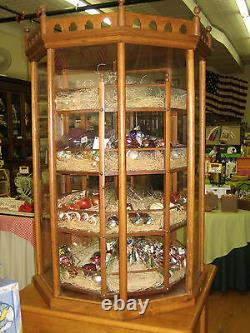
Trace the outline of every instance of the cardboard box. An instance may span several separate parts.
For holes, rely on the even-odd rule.
[[[13,333],[21,333],[22,331],[21,313],[20,306],[19,292],[18,283],[12,280],[8,279],[0,279],[0,332]]]
[[[245,198],[247,199],[242,198],[240,199],[238,199],[238,208],[244,210],[250,210],[250,198]]]
[[[205,211],[208,212],[218,208],[218,195],[217,195],[212,192],[207,192],[209,193],[205,194]]]
[[[238,199],[236,195],[230,194],[226,194],[221,197],[221,211],[224,212],[237,212],[238,208]]]

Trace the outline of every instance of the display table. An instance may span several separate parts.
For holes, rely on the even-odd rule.
[[[220,198],[222,198],[220,197],[228,192],[231,188],[229,185],[217,186],[209,184],[206,184],[205,187],[205,194],[212,192],[213,193],[217,195],[219,199]]]
[[[33,244],[34,240],[33,235],[33,219],[31,214],[20,213],[20,215],[7,215],[3,212],[0,212],[0,276],[7,277],[17,281],[19,284],[19,288],[21,289],[31,282],[32,277],[35,273],[34,264],[34,251]]]
[[[245,247],[250,241],[250,211],[242,210],[238,210],[238,212],[223,212],[216,210],[214,211],[205,213],[205,231],[204,254],[204,258],[206,264],[212,263],[216,258],[221,257],[226,255],[235,248]]]
[[[114,320],[96,317],[94,313],[90,313],[89,316],[70,313],[67,308],[63,311],[50,310],[36,290],[33,285],[31,285],[22,290],[20,294],[21,298],[21,303],[23,327],[25,333],[59,332],[70,333],[79,333],[83,332],[94,333],[110,332],[115,333],[140,333],[150,332],[153,333],[186,333],[197,332],[206,333],[205,308],[207,298],[215,273],[215,268],[212,264],[207,267],[207,274],[202,291],[197,300],[195,305],[190,307],[150,317],[142,316],[139,318],[127,321]],[[195,331],[198,326],[199,330]]]
[[[231,213],[229,212],[213,211],[205,214],[205,240],[204,257],[205,263],[212,263],[216,265],[218,269],[213,288],[222,291],[226,291],[229,289],[234,289],[240,291],[250,290],[250,211],[242,210],[238,210],[238,212]]]

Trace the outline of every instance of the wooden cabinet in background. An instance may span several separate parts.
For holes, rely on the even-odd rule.
[[[237,174],[242,175],[248,175],[249,177],[250,173],[250,157],[241,157],[243,158],[238,158],[237,161]]]
[[[31,126],[31,89],[30,82],[12,78],[0,77],[0,134],[2,158],[4,161],[4,167],[8,169],[10,173],[11,191],[11,195],[15,195],[14,179],[21,165],[27,165],[31,169],[32,161],[31,157],[32,153]]]

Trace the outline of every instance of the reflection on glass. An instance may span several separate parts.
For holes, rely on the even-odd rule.
[[[13,150],[13,157],[14,159],[18,159],[21,158],[21,154],[22,152],[20,148],[21,147],[14,147]]]
[[[42,262],[42,274],[45,279],[51,286],[53,285],[52,262],[51,235],[50,205],[49,184],[49,175],[47,162],[48,138],[48,127],[47,104],[47,63],[46,56],[39,61],[37,69],[38,71],[38,110],[39,132],[40,137],[39,144],[40,156],[39,160],[40,164],[40,173],[41,191],[40,195],[41,209],[41,217],[40,221],[42,254],[41,258]],[[28,113],[29,109],[27,109],[27,121],[29,121],[29,115]]]
[[[31,101],[30,96],[25,95],[24,113],[24,121],[25,127],[26,139],[31,139],[32,132],[31,115]],[[29,154],[28,156],[30,156]]]
[[[13,136],[17,138],[18,139],[22,139],[21,128],[21,109],[20,100],[20,96],[16,95],[12,95],[12,103],[11,107],[12,113],[12,120],[13,132]]]
[[[8,122],[7,105],[7,98],[6,94],[0,93],[0,138],[2,142],[7,138],[8,130]]]

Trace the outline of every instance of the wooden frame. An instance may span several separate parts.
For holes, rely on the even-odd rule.
[[[37,269],[34,281],[49,305],[56,309],[72,308],[75,313],[87,313],[92,310],[96,316],[125,319],[138,316],[138,312],[132,313],[125,311],[121,313],[101,311],[100,300],[109,295],[107,289],[106,264],[106,237],[119,237],[119,296],[125,301],[130,297],[151,297],[148,314],[153,314],[193,305],[204,284],[206,274],[203,263],[203,254],[204,230],[202,225],[199,233],[200,239],[198,250],[201,256],[199,268],[196,273],[194,266],[194,230],[197,226],[195,218],[195,92],[194,71],[195,67],[194,58],[196,51],[202,55],[199,63],[200,95],[200,155],[204,154],[205,98],[204,84],[205,78],[205,60],[210,51],[211,45],[210,30],[200,29],[199,10],[196,9],[193,21],[125,12],[122,0],[117,13],[103,14],[92,16],[71,16],[48,19],[43,8],[40,17],[41,30],[26,37],[26,54],[32,62],[33,97],[32,104],[34,112],[33,129],[33,143],[35,147],[33,157],[35,180],[39,177],[38,113],[37,106],[37,62],[47,52],[48,94],[49,165],[50,205],[53,287],[49,287],[42,277],[42,259],[40,219],[41,211],[41,191],[40,184],[35,191],[35,220]],[[105,164],[105,96],[105,86],[102,73],[99,73],[99,106],[94,111],[99,113],[99,170],[92,172],[56,170],[55,121],[56,114],[63,118],[63,133],[69,132],[69,115],[81,112],[81,127],[85,126],[85,113],[91,109],[71,110],[56,110],[54,81],[55,67],[55,51],[60,48],[69,49],[76,46],[106,45],[104,44],[115,44],[117,48],[117,92],[117,98],[118,162],[118,171],[105,171]],[[60,237],[69,241],[74,237],[99,237],[101,257],[101,288],[100,297],[77,294],[77,287],[67,291],[60,289],[60,280],[58,248]],[[126,117],[128,113],[130,123],[133,123],[133,112],[161,112],[164,116],[164,148],[152,148],[151,150],[163,150],[165,168],[161,170],[129,171],[126,166]],[[71,192],[71,175],[82,175],[82,189],[87,188],[87,176],[99,176],[99,209],[100,229],[98,234],[57,227],[57,174],[62,176],[61,188],[66,192]],[[164,222],[162,230],[149,232],[127,233],[127,176],[131,176],[134,183],[134,176],[144,174],[164,174]],[[164,285],[160,290],[128,293],[127,236],[146,236],[162,236],[164,256]],[[172,287],[169,277],[169,250],[171,242],[176,243],[178,238],[175,231],[183,225],[172,227],[170,223],[170,191],[178,191],[178,172],[187,171],[187,259],[186,282],[175,289],[173,293],[168,295]],[[177,109],[171,109],[171,87],[173,59],[172,49],[181,49],[185,55],[186,67],[187,109],[187,167],[170,168],[171,144],[178,143],[178,117],[182,112]],[[144,84],[145,87],[162,87],[165,92],[164,108],[126,108],[126,72],[164,73],[166,82],[158,84]],[[165,68],[126,68],[126,44],[130,44],[163,47],[168,50]],[[107,176],[114,176],[119,200],[119,234],[107,234],[105,223],[105,185]],[[201,157],[199,166],[200,178],[200,187],[199,198],[200,206],[199,219],[204,224],[204,182],[202,178],[204,173],[204,158]],[[63,69],[64,88],[68,88],[67,69]],[[105,18],[110,18],[111,26],[105,28],[102,23]],[[86,29],[90,21],[94,29]]]

